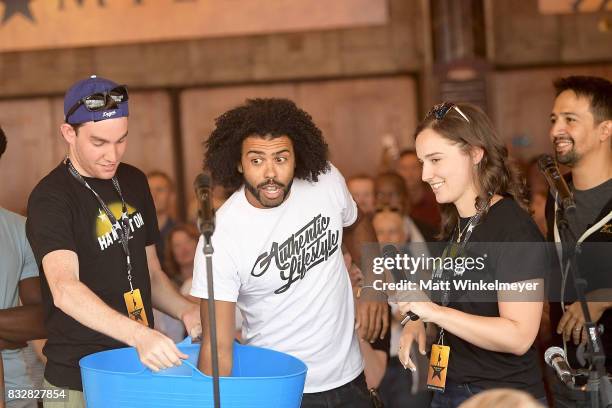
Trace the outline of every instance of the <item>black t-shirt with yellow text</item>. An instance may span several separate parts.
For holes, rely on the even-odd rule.
[[[80,370],[78,363],[81,358],[92,353],[125,346],[120,342],[84,326],[55,306],[42,266],[44,256],[56,250],[70,250],[78,255],[79,279],[109,306],[123,315],[128,315],[123,294],[130,289],[127,274],[126,256],[123,250],[119,233],[113,228],[108,218],[91,191],[70,175],[66,164],[61,164],[40,181],[31,194],[28,202],[27,235],[41,272],[41,285],[48,338],[44,351],[48,359],[44,377],[53,385],[78,390],[82,389]],[[145,175],[135,167],[121,163],[116,173],[127,208],[130,230],[129,246],[131,255],[133,287],[140,290],[149,327],[154,327],[151,299],[151,288],[146,256],[145,247],[156,243],[160,239],[154,205]],[[122,209],[121,200],[111,181],[85,177],[86,181],[100,196],[117,220],[121,219]],[[83,308],[87,309],[89,305],[83,304]]]

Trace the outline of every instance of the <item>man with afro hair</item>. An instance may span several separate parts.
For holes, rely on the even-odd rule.
[[[235,191],[216,214],[216,229],[212,237],[215,302],[217,321],[220,376],[230,375],[232,367],[232,345],[234,330],[234,309],[237,304],[244,318],[243,335],[246,344],[268,348],[294,355],[306,363],[308,370],[302,403],[303,407],[339,406],[366,407],[372,406],[363,374],[363,363],[355,330],[355,310],[350,282],[340,245],[345,245],[356,262],[360,262],[362,242],[377,242],[371,224],[360,216],[341,174],[328,160],[328,147],[310,115],[286,99],[253,99],[222,114],[216,121],[216,126],[206,143],[204,166],[211,174],[214,182]],[[359,337],[370,342],[385,336],[388,326],[386,303],[358,301],[356,317]],[[208,298],[206,272],[202,238],[196,252],[192,296]],[[202,301],[201,312],[204,333],[198,366],[209,375],[212,371],[207,302]]]

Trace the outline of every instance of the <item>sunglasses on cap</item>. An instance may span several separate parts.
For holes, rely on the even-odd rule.
[[[65,122],[69,123],[68,118],[82,105],[90,112],[94,112],[107,109],[116,108],[118,104],[128,101],[128,92],[125,85],[120,85],[108,91],[102,92],[98,92],[82,98],[70,108],[65,117]]]
[[[435,105],[428,113],[426,117],[434,116],[438,120],[442,120],[452,108],[464,118],[466,122],[471,123],[467,116],[462,112],[458,106],[453,103],[449,102],[445,102],[440,104]]]

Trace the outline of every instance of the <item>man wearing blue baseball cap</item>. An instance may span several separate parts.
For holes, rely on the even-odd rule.
[[[145,175],[134,167],[120,162],[127,145],[128,127],[128,93],[126,87],[100,77],[92,76],[73,85],[67,92],[64,99],[65,122],[59,129],[69,146],[67,158],[40,181],[31,194],[28,204],[27,235],[40,268],[48,339],[44,352],[48,359],[45,371],[45,385],[50,388],[57,387],[70,389],[70,401],[59,406],[83,406],[82,386],[78,362],[83,356],[96,352],[129,345],[135,347],[143,364],[155,371],[177,365],[186,357],[171,340],[153,328],[152,306],[183,321],[192,337],[200,331],[198,307],[181,296],[173,287],[161,268],[155,249],[159,234],[154,205]],[[45,402],[45,406],[56,406],[57,402]]]

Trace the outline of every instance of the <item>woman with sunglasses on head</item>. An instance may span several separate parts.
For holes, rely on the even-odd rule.
[[[404,315],[410,311],[421,318],[405,325],[400,343],[399,357],[406,368],[415,369],[409,355],[412,342],[416,340],[421,353],[425,355],[425,335],[424,322],[436,324],[438,331],[432,350],[432,363],[428,379],[432,389],[437,389],[431,407],[456,407],[474,394],[487,389],[504,387],[525,390],[545,403],[544,392],[538,358],[533,343],[538,331],[543,303],[538,289],[518,298],[514,292],[493,289],[487,298],[483,292],[457,289],[454,281],[462,280],[500,282],[509,285],[530,284],[529,288],[542,289],[547,259],[545,248],[533,242],[543,242],[542,236],[528,213],[524,189],[517,172],[508,160],[508,152],[486,115],[477,106],[445,103],[435,106],[418,127],[416,133],[416,152],[423,165],[422,179],[431,186],[441,207],[442,217],[441,237],[447,244],[442,258],[455,261],[472,257],[476,261],[468,268],[437,268],[434,273],[434,281],[448,282],[448,286],[437,294],[442,298],[437,303],[419,300],[398,303]],[[527,252],[519,243],[531,243]]]

